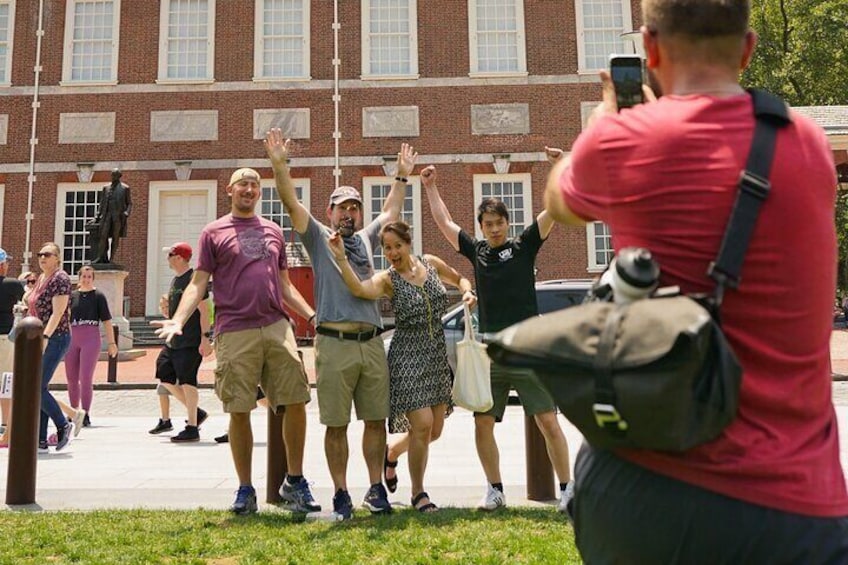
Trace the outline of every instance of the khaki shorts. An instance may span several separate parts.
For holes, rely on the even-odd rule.
[[[373,421],[385,420],[389,414],[389,376],[383,341],[378,337],[362,342],[321,335],[317,335],[315,341],[317,384],[320,420],[323,425],[330,427],[344,427],[350,422],[351,402],[355,407],[358,420]]]
[[[8,335],[4,334],[0,334],[0,373],[5,372],[13,372],[14,356],[14,350],[15,344],[8,339]]]
[[[513,389],[517,392],[525,413],[528,416],[555,411],[555,402],[533,371],[529,369],[506,367],[493,362],[490,371],[492,394],[494,403],[492,408],[483,414],[494,417],[498,423],[502,420],[506,407],[510,390]]]
[[[310,402],[311,397],[307,376],[297,351],[293,330],[289,322],[284,319],[265,327],[227,332],[216,335],[215,347],[217,362],[215,373],[215,390],[226,413],[248,413],[256,407],[257,386],[261,386],[268,399],[270,407],[276,412],[278,407]]]

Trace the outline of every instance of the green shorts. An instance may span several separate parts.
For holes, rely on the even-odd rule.
[[[530,416],[555,411],[555,402],[533,371],[529,369],[507,367],[493,362],[491,365],[490,374],[493,402],[493,407],[488,411],[482,414],[495,417],[498,422],[502,420],[506,407],[510,390],[514,389],[518,395],[526,415]]]
[[[330,427],[344,427],[350,423],[351,404],[355,405],[357,418],[366,421],[385,420],[389,414],[389,375],[383,341],[378,336],[362,343],[318,334],[315,339],[315,364],[317,379],[317,392],[321,424]]]
[[[216,334],[215,346],[217,365],[215,372],[215,391],[222,403],[226,413],[248,413],[256,407],[257,385],[261,387],[268,399],[269,405],[276,413],[278,407],[310,402],[311,397],[307,376],[298,353],[292,327],[285,318],[268,326]]]

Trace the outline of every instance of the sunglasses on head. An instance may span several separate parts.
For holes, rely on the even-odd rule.
[[[56,256],[57,255],[51,252],[40,252],[36,254],[39,258],[43,258]]]

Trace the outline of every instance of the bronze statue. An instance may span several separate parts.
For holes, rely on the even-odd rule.
[[[113,262],[118,248],[120,237],[126,237],[127,231],[127,220],[132,208],[130,187],[121,181],[122,173],[118,168],[112,170],[112,184],[103,187],[97,215],[94,221],[89,224],[92,236],[91,249],[95,252],[91,263],[98,264],[107,264]],[[108,244],[111,237],[111,246]]]

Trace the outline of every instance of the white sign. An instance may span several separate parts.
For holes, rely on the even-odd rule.
[[[0,398],[4,398],[4,399],[12,397],[12,380],[13,372],[3,372],[0,376]]]

